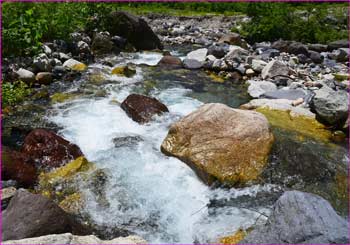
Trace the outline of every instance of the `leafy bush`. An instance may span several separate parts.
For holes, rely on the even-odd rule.
[[[331,10],[336,10],[342,7],[342,5],[308,4],[299,5],[290,3],[250,3],[246,11],[247,15],[251,17],[251,21],[244,24],[240,32],[248,41],[252,42],[269,41],[273,41],[278,39],[293,40],[304,42],[314,43],[318,42],[323,43],[327,43],[331,41],[346,38],[348,34],[346,26],[343,27],[344,31],[338,30],[336,24],[330,25],[327,19],[329,16]],[[333,17],[337,17],[334,13]]]
[[[24,98],[30,95],[32,91],[31,90],[28,85],[21,81],[19,81],[14,83],[10,83],[6,82],[2,83],[2,108],[13,105],[19,102],[23,101]]]

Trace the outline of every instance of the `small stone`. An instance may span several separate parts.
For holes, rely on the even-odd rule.
[[[71,69],[71,70],[78,71],[82,71],[86,70],[87,66],[85,64],[73,59],[68,59],[68,60],[64,62],[63,67],[67,67]]]
[[[52,73],[50,72],[39,72],[36,76],[36,81],[40,84],[44,84],[46,85],[51,83],[52,81]]]
[[[28,84],[34,83],[35,81],[35,74],[32,72],[22,68],[21,68],[15,73],[18,75],[18,79]]]

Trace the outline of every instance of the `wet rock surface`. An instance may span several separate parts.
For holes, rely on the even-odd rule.
[[[339,216],[327,201],[316,195],[295,191],[290,191],[284,193],[278,200],[274,206],[274,210],[265,225],[254,230],[245,238],[240,242],[241,244],[252,243],[339,243],[347,243],[349,242],[347,221]]]
[[[121,108],[135,121],[141,123],[145,123],[149,122],[152,118],[153,116],[162,114],[166,112],[168,112],[168,108],[163,104],[154,98],[149,97],[137,94],[133,94],[131,95],[130,95],[125,99],[121,105]]]
[[[80,149],[77,145],[73,144],[52,132],[47,130],[41,129],[36,129],[27,135],[24,141],[22,148],[22,153],[29,155],[35,162],[39,167],[44,168],[57,167],[61,166],[70,161],[75,159],[83,154]]]

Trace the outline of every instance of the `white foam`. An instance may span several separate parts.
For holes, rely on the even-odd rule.
[[[121,78],[114,79],[122,79],[120,84],[106,85],[110,92],[109,98],[99,99],[81,99],[62,105],[56,106],[54,115],[50,117],[52,121],[63,127],[61,134],[70,141],[76,143],[82,150],[88,159],[96,163],[99,168],[104,168],[109,176],[106,188],[106,193],[109,206],[105,207],[97,204],[94,194],[87,188],[82,190],[90,197],[85,208],[92,218],[98,224],[129,229],[152,243],[193,243],[195,239],[205,241],[233,232],[242,226],[253,223],[256,218],[256,213],[248,212],[233,208],[223,209],[221,213],[214,216],[210,215],[206,206],[211,196],[221,192],[211,190],[199,180],[193,171],[184,163],[175,158],[165,156],[160,151],[160,146],[168,131],[170,124],[199,107],[203,103],[186,95],[191,91],[183,88],[174,88],[161,91],[156,91],[152,94],[168,106],[170,112],[158,117],[149,124],[141,125],[131,120],[119,106],[110,103],[112,99],[123,100],[132,91],[133,85],[132,80]],[[111,139],[120,134],[127,135],[139,135],[145,140],[131,147],[115,148]],[[247,188],[244,193],[250,192]],[[145,55],[139,59],[144,60]],[[138,70],[140,77],[142,72]]]

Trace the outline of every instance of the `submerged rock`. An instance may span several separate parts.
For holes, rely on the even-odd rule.
[[[83,236],[72,235],[71,233],[65,233],[63,234],[55,234],[44,236],[37,237],[33,238],[29,238],[18,240],[11,240],[3,242],[3,244],[147,244],[147,241],[146,241],[140,237],[136,236],[119,237],[111,240],[102,240],[97,237],[93,235]]]
[[[114,75],[118,75],[127,77],[131,77],[135,75],[136,74],[136,70],[126,65],[127,66],[119,66],[112,69],[111,73]]]
[[[20,239],[45,235],[71,232],[80,235],[84,235],[89,232],[81,225],[75,221],[71,216],[67,214],[52,201],[43,196],[39,195],[33,194],[21,188],[12,199],[7,209],[3,212],[2,221],[2,239],[3,241],[15,239]]]
[[[191,167],[205,183],[210,184],[216,179],[223,183],[227,183],[233,185],[243,185],[250,181],[256,180],[264,168],[267,162],[267,158],[273,142],[273,137],[266,119],[262,114],[248,111],[233,109],[222,104],[207,104],[202,106],[197,110],[172,125],[166,137],[161,146],[162,152],[168,155],[176,157],[183,161]]]
[[[126,12],[119,11],[117,12],[112,12],[109,17],[109,21],[108,30],[112,36],[117,35],[126,38],[128,42],[130,42],[136,49],[140,50],[144,50],[161,49],[163,48],[159,39],[157,36],[148,25],[146,21],[143,19]]]
[[[302,107],[296,107],[292,106],[292,100],[280,99],[255,99],[246,104],[243,105],[239,108],[252,110],[253,109],[265,115],[269,122],[272,126],[295,132],[307,137],[322,141],[327,142],[331,139],[331,132],[322,124],[315,119],[315,114],[306,109]]]
[[[167,112],[169,111],[167,107],[162,103],[157,100],[157,99],[138,94],[131,94],[122,102],[121,107],[128,115],[130,117],[135,121],[141,123],[145,123],[149,122],[152,118],[153,116],[163,114],[161,113]]]
[[[40,167],[45,168],[59,167],[76,158],[83,155],[80,149],[77,145],[73,144],[51,131],[43,129],[36,129],[27,135],[24,141],[22,148],[22,153],[30,155],[31,157]]]
[[[288,191],[281,196],[274,206],[273,212],[265,225],[258,227],[250,233],[240,243],[244,244],[261,243],[265,244],[274,243],[288,243],[293,244],[308,243],[306,244],[316,243],[325,244],[334,243],[338,244],[343,243],[349,243],[349,235],[348,231],[349,227],[347,221],[339,216],[328,202],[322,198],[316,195],[297,191]]]

